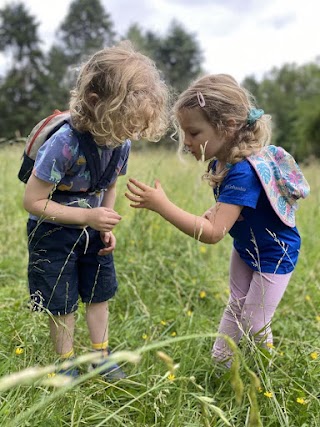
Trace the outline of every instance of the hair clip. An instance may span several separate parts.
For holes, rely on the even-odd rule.
[[[197,96],[198,102],[200,106],[200,107],[204,107],[206,105],[205,100],[201,92],[199,91],[197,91],[196,95],[197,93]]]
[[[255,108],[251,108],[248,114],[247,121],[247,125],[252,125],[260,118],[261,118],[264,113],[264,110]]]

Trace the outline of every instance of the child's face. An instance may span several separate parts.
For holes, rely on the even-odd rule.
[[[226,146],[225,139],[204,117],[199,108],[194,108],[192,109],[184,109],[180,111],[178,119],[181,127],[184,133],[184,145],[197,160],[208,160],[214,157],[218,158],[219,160],[223,160]]]

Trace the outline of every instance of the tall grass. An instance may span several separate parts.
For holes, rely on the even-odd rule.
[[[0,150],[1,179],[0,196],[0,405],[0,426],[90,426],[179,427],[214,426],[315,427],[320,425],[319,383],[320,367],[320,300],[319,291],[320,271],[319,240],[320,218],[320,180],[317,163],[303,169],[310,182],[312,191],[308,199],[300,203],[297,220],[303,243],[299,263],[286,293],[273,319],[274,349],[272,360],[272,370],[268,368],[268,357],[245,336],[239,349],[238,367],[220,376],[211,361],[210,352],[221,314],[228,298],[228,268],[232,240],[228,236],[216,246],[206,246],[185,236],[151,212],[132,210],[124,196],[126,177],[119,178],[116,210],[124,217],[115,230],[118,245],[114,254],[120,290],[110,304],[110,343],[116,359],[123,361],[129,379],[112,385],[92,374],[86,374],[87,363],[79,358],[78,362],[83,374],[75,383],[62,384],[49,374],[55,359],[50,342],[46,316],[29,312],[26,276],[27,260],[25,225],[27,216],[22,207],[23,184],[16,179],[22,147],[9,146]],[[204,212],[214,201],[209,186],[200,180],[203,166],[193,161],[181,163],[174,153],[158,150],[152,153],[135,153],[131,156],[128,175],[149,183],[159,178],[170,197],[180,206],[197,214]],[[84,311],[81,305],[77,315],[75,346],[78,355],[85,355],[89,347],[89,339],[84,320]]]

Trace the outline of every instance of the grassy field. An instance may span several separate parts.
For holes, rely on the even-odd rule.
[[[0,426],[60,427],[65,426],[188,427],[213,426],[316,427],[320,425],[320,254],[320,177],[317,164],[305,167],[304,171],[311,185],[311,196],[301,203],[296,218],[303,242],[299,264],[273,320],[274,346],[272,369],[267,368],[267,357],[245,336],[238,352],[237,363],[230,372],[218,377],[210,357],[210,351],[222,312],[228,298],[228,264],[232,241],[228,236],[216,246],[206,246],[185,236],[151,212],[132,210],[124,196],[126,178],[119,179],[118,198],[116,208],[124,218],[115,231],[118,242],[115,257],[120,291],[111,302],[110,343],[115,352],[114,357],[122,361],[129,379],[112,385],[87,372],[87,363],[80,358],[78,362],[83,374],[75,383],[63,384],[49,374],[55,361],[49,338],[46,315],[29,312],[26,276],[27,257],[25,227],[27,215],[22,206],[23,185],[16,178],[22,146],[8,146],[0,149],[1,180],[0,191]],[[131,158],[128,175],[151,183],[159,177],[169,196],[180,206],[199,215],[213,203],[210,186],[200,180],[204,167],[193,161],[181,162],[173,152],[156,151],[148,153],[134,153]],[[85,355],[89,347],[89,339],[84,320],[84,311],[81,305],[77,315],[75,346],[78,356]]]

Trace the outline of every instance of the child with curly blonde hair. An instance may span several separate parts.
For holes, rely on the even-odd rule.
[[[28,241],[29,255],[28,278],[32,305],[34,310],[46,310],[50,315],[50,333],[56,352],[62,360],[74,358],[73,346],[75,322],[74,313],[77,309],[79,296],[86,305],[86,319],[93,350],[101,351],[103,364],[109,353],[108,344],[108,300],[114,296],[118,287],[112,253],[117,243],[112,231],[122,218],[114,209],[117,177],[126,173],[131,143],[130,139],[159,140],[168,127],[168,90],[152,60],[135,50],[129,42],[125,41],[115,46],[101,50],[92,55],[80,70],[75,87],[71,92],[70,105],[70,118],[39,149],[33,170],[25,188],[24,207],[30,213],[28,223]],[[89,136],[97,147],[98,154],[94,161],[99,164],[101,171],[106,171],[115,149],[121,151],[113,170],[108,186],[97,191],[89,191],[91,178],[86,156],[78,140],[84,135]],[[124,374],[116,364],[100,373],[111,379],[123,378]],[[67,375],[78,376],[78,370],[74,368],[60,372]]]
[[[234,240],[230,265],[230,299],[220,322],[219,335],[214,344],[212,354],[214,360],[230,366],[233,354],[222,335],[227,335],[238,343],[244,331],[250,333],[259,344],[271,349],[273,340],[271,328],[271,320],[288,284],[298,259],[301,238],[295,225],[295,213],[297,198],[308,196],[309,186],[292,156],[280,147],[269,145],[271,134],[271,117],[255,107],[253,96],[228,75],[220,74],[201,77],[179,96],[174,108],[174,113],[179,131],[181,146],[198,160],[210,161],[208,171],[204,176],[212,186],[216,204],[199,217],[181,209],[168,199],[158,180],[153,188],[134,179],[129,179],[127,198],[132,202],[131,207],[152,209],[187,235],[208,244],[217,244],[228,232]]]

